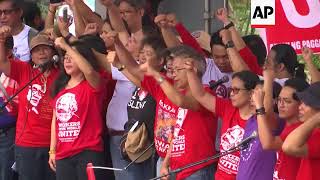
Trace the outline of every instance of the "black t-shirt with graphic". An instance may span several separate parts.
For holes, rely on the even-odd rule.
[[[125,130],[128,131],[133,125],[136,121],[143,122],[144,122],[146,126],[148,131],[149,139],[153,141],[154,131],[153,132],[155,116],[156,108],[156,102],[151,95],[146,91],[140,88],[136,88],[127,106],[128,117],[128,121],[125,126]]]

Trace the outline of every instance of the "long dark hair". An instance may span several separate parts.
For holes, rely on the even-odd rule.
[[[89,63],[96,71],[99,71],[100,69],[98,62],[92,50],[86,45],[85,41],[78,40],[71,43],[70,42],[70,46],[75,48]],[[70,80],[71,76],[67,74],[63,66],[63,63],[61,63],[61,65],[60,70],[61,69],[60,73],[58,77],[54,83],[51,90],[51,96],[54,97],[65,87],[69,80]]]
[[[270,49],[276,52],[275,60],[277,64],[283,63],[288,73],[293,77],[302,78],[302,79],[306,79],[306,75],[304,71],[304,65],[299,63],[297,59],[297,55],[295,51],[292,46],[285,44],[278,44],[274,46]]]

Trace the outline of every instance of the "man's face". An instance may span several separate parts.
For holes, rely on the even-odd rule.
[[[2,1],[4,2],[0,2],[0,26],[2,25],[6,25],[12,27],[10,28],[15,28],[15,25],[19,22],[22,15],[22,11],[21,9],[17,9],[12,7],[12,3],[9,1]]]
[[[130,30],[134,25],[135,27],[137,23],[141,22],[141,19],[143,15],[143,10],[141,9],[137,9],[126,2],[124,1],[120,3],[119,7],[121,15],[121,17],[125,20],[129,27]]]
[[[215,65],[216,64],[220,71],[225,73],[232,72],[232,70],[229,59],[227,52],[224,46],[220,45],[213,45],[212,48],[212,54]]]

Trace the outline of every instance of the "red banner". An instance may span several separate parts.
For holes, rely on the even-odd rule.
[[[274,44],[284,43],[289,44],[294,47],[297,53],[300,54],[302,46],[306,46],[310,48],[315,52],[320,53],[320,0],[275,0],[276,11],[275,20],[275,26],[265,28],[265,33],[266,43],[269,51]]]

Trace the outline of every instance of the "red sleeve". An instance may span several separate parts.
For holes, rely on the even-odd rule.
[[[217,97],[216,96],[215,112],[216,116],[219,117],[223,117],[225,116],[225,112],[231,112],[231,108],[233,108],[233,107],[230,100],[229,99],[225,99]]]
[[[205,56],[205,54],[202,49],[198,43],[185,27],[182,25],[184,24],[178,23],[175,27],[176,30],[180,36],[182,40],[183,44],[187,45],[195,49],[196,51]]]
[[[154,98],[156,97],[158,93],[161,88],[154,78],[151,76],[149,76],[145,75],[142,82],[141,83],[141,87],[145,90],[149,92]]]
[[[320,141],[319,143],[320,135],[320,129],[315,129],[312,134],[309,138],[307,142],[308,148],[308,158],[314,159],[312,158],[318,158],[316,159],[320,158]]]
[[[239,51],[239,53],[240,55],[244,61],[248,66],[251,71],[258,75],[262,75],[262,69],[259,65],[256,57],[248,47],[247,46],[243,48]]]
[[[29,63],[23,62],[17,59],[10,59],[10,73],[9,77],[15,80],[19,84],[24,76],[28,76],[27,72],[30,70],[30,66],[31,67]]]

